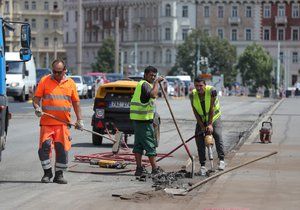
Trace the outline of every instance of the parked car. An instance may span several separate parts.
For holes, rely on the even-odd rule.
[[[16,100],[18,100],[22,102],[26,101],[31,97],[32,97],[36,88],[36,68],[34,60],[34,59],[33,55],[30,60],[26,62],[18,62],[19,58],[19,52],[9,52],[5,53],[6,64],[8,65],[8,71],[6,75],[7,96],[12,96]]]
[[[38,84],[42,77],[43,77],[52,73],[51,69],[47,68],[40,68],[36,69],[36,76],[37,86]]]
[[[177,76],[166,76],[165,78],[174,88],[174,94],[171,94],[176,97],[184,96],[185,92],[185,86],[184,82],[180,80]]]
[[[100,86],[95,97],[94,106],[93,108],[94,112],[92,119],[92,123],[93,131],[97,132],[101,134],[107,134],[106,129],[112,134],[115,134],[116,128],[125,134],[125,140],[127,140],[127,136],[134,133],[133,126],[129,116],[130,110],[130,102],[136,86],[138,82],[134,81],[129,81],[123,80],[104,84]],[[103,138],[96,135],[92,135],[92,141],[94,145],[101,145]]]
[[[71,76],[67,76],[72,79],[73,79],[76,85],[78,94],[80,98],[88,98],[88,88],[86,84],[84,84],[82,76],[77,75],[73,75]]]
[[[118,80],[122,80],[123,78],[123,74],[117,73],[107,73],[106,75],[106,79],[110,82],[114,82]]]
[[[87,85],[88,89],[88,96],[89,98],[93,98],[95,95],[95,81],[93,76],[85,75],[81,76],[83,77],[83,82]]]

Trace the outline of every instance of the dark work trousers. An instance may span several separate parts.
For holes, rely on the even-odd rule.
[[[220,160],[224,160],[224,147],[222,137],[222,126],[221,117],[219,117],[213,124],[213,134],[212,134],[215,140],[216,149],[217,151],[218,157]],[[206,149],[204,139],[204,135],[205,133],[197,123],[196,128],[195,134],[196,134],[196,139],[195,137],[198,153],[199,161],[202,167],[203,166],[205,165],[206,157]],[[198,135],[197,134],[201,133],[202,134]]]

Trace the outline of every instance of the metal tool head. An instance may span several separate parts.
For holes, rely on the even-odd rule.
[[[113,144],[112,149],[113,154],[117,154],[119,151],[120,147],[123,137],[123,133],[121,132],[116,132],[115,137],[115,143]]]

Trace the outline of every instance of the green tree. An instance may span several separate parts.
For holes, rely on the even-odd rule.
[[[198,39],[200,42],[200,52],[202,57],[207,57],[209,62],[208,66],[211,70],[211,74],[223,74],[225,81],[225,85],[234,82],[236,77],[237,72],[233,65],[236,61],[236,48],[230,44],[227,40],[216,37],[210,37],[208,36],[200,30],[194,30],[188,37],[183,44],[179,45],[178,48],[176,62],[170,73],[174,75],[178,74],[178,69],[182,69],[190,75],[194,75],[195,68],[196,52],[196,44]]]
[[[97,53],[97,57],[94,59],[96,60],[91,66],[94,72],[114,72],[115,53],[115,44],[113,39],[112,38],[108,38],[103,41],[101,46]]]
[[[240,73],[242,78],[242,84],[251,87],[255,90],[257,88],[261,86],[265,86],[266,88],[270,87],[272,83],[272,79],[271,74],[273,67],[272,61],[273,61],[271,56],[265,51],[263,47],[254,43],[254,44],[248,46],[245,50],[239,57],[237,66],[236,66]]]

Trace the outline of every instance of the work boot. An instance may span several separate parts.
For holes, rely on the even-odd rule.
[[[224,170],[225,169],[225,165],[226,165],[224,161],[225,160],[220,160],[218,168],[220,170]]]
[[[63,177],[63,171],[60,170],[55,172],[55,176],[53,180],[53,182],[57,183],[58,184],[67,184],[67,179],[66,181]]]
[[[44,174],[41,180],[42,183],[50,183],[51,181],[52,176],[53,178],[52,169],[53,168],[48,168],[50,169],[44,169]]]
[[[207,172],[207,170],[205,166],[201,166],[199,173],[200,176],[206,176]]]
[[[137,167],[134,175],[136,176],[140,176],[148,174],[147,169],[146,171],[145,167],[141,166],[143,167]]]
[[[156,175],[164,172],[162,168],[158,166],[157,168],[153,169],[152,170],[151,175]]]

